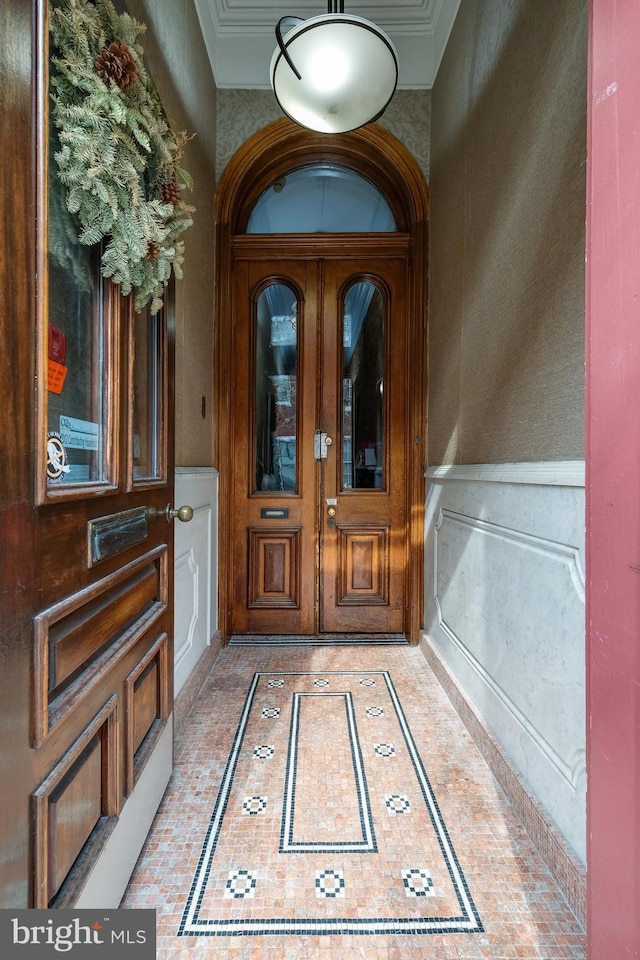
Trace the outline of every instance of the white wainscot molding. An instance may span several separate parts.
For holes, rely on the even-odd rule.
[[[463,690],[579,858],[584,862],[586,842],[584,538],[584,463],[565,462],[542,464],[496,464],[435,468],[426,473],[425,631]]]
[[[175,520],[174,599],[174,632],[175,642],[174,663],[175,667],[174,690],[176,697],[217,631],[217,538],[218,516],[218,472],[211,468],[176,468],[175,481],[175,502],[177,506],[188,504],[194,508],[194,518],[186,523]]]

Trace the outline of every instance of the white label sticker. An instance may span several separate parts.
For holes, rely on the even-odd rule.
[[[65,447],[72,449],[98,450],[99,446],[99,424],[92,422],[66,416],[60,416],[60,434]]]

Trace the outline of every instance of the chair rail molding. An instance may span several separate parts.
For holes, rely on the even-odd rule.
[[[446,465],[429,467],[425,471],[425,477],[429,479],[461,480],[476,481],[581,487],[585,487],[585,460],[551,461],[484,464]]]

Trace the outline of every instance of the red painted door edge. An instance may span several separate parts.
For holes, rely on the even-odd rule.
[[[586,389],[587,615],[587,694],[588,960],[617,960],[640,956],[640,54],[640,5],[637,0],[590,0],[587,172],[586,329],[587,374]]]

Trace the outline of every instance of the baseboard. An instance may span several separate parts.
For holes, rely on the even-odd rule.
[[[221,650],[221,637],[220,630],[216,632],[177,696],[174,705],[174,728],[177,735],[181,728],[192,709],[197,697]]]
[[[434,674],[443,688],[521,821],[538,852],[551,871],[558,886],[579,922],[586,928],[586,869],[570,848],[559,830],[548,817],[538,801],[530,795],[526,784],[466,696],[426,634],[421,633],[420,648]]]

